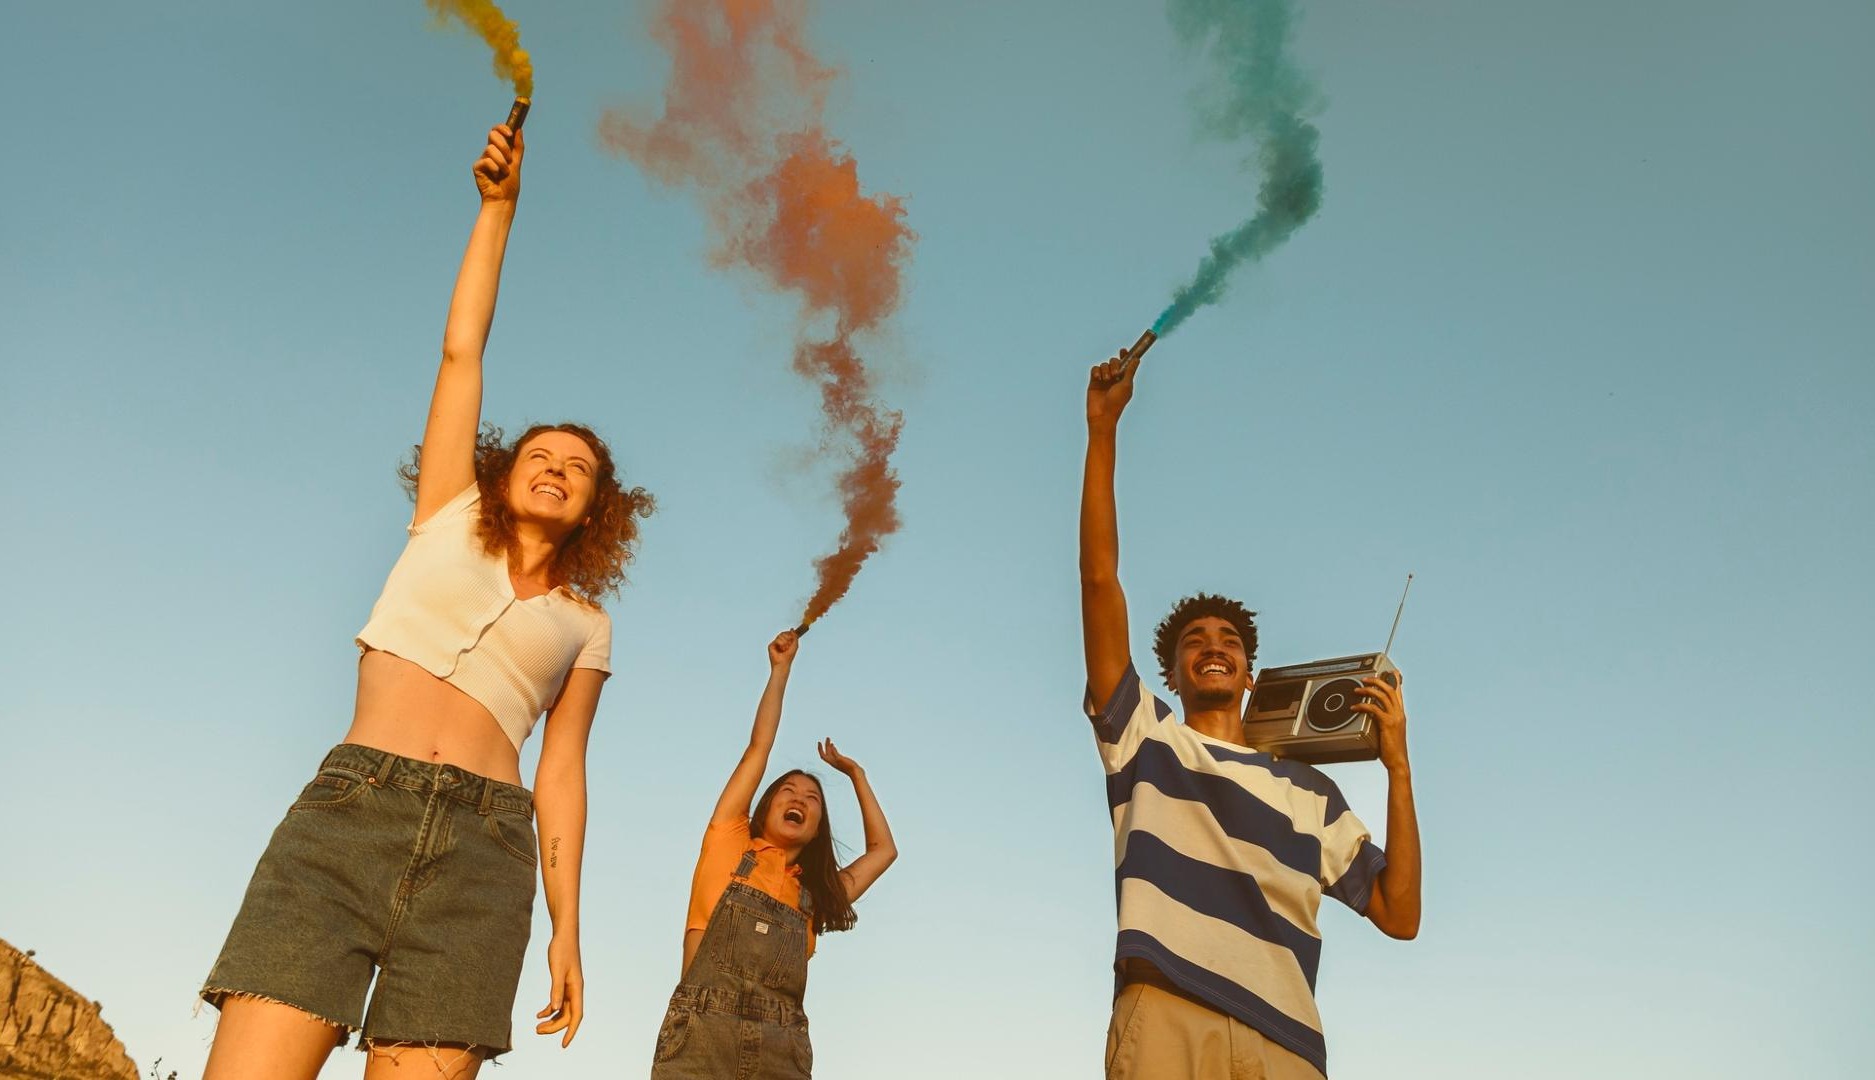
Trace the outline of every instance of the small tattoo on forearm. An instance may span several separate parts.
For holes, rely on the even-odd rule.
[[[558,851],[561,841],[560,837],[553,837],[550,842],[550,855],[549,864],[550,868],[557,868],[558,858]]]

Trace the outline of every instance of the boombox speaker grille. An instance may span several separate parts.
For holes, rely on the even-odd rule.
[[[1310,729],[1319,732],[1331,732],[1343,728],[1360,715],[1351,710],[1358,701],[1359,681],[1349,678],[1332,679],[1318,687],[1311,696],[1306,708],[1305,719]]]

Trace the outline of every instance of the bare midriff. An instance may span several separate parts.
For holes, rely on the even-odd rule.
[[[361,657],[354,718],[344,740],[417,760],[449,765],[504,782],[521,785],[518,752],[488,709],[461,691],[412,662],[380,650],[369,650]]]

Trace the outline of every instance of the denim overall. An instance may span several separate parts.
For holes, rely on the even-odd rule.
[[[806,981],[808,915],[750,886],[745,879],[755,869],[756,852],[749,850],[714,908],[693,961],[672,996],[657,1041],[651,1080],[800,1080],[811,1076],[812,1053],[802,1004]]]

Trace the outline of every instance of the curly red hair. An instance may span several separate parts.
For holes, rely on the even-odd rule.
[[[520,448],[535,436],[548,432],[565,432],[584,440],[597,457],[593,501],[587,523],[575,529],[559,547],[551,573],[555,585],[565,587],[583,602],[596,606],[603,595],[616,594],[626,581],[626,565],[632,561],[639,530],[637,519],[651,515],[656,505],[653,497],[642,487],[625,488],[620,482],[609,446],[590,428],[575,423],[533,424],[512,442],[505,441],[500,428],[484,424],[475,447],[475,470],[481,505],[478,533],[488,554],[507,556],[515,541],[514,521],[505,490]],[[419,445],[398,472],[405,489],[414,496],[421,452]]]

